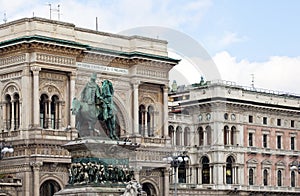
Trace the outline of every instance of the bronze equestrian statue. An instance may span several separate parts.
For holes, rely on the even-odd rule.
[[[89,82],[85,86],[81,93],[81,100],[74,98],[72,102],[72,114],[76,116],[76,129],[80,132],[84,132],[86,128],[89,132],[93,132],[96,124],[97,120],[104,121],[109,133],[109,137],[114,140],[118,140],[115,131],[115,119],[113,99],[114,90],[112,84],[109,80],[104,80],[102,83],[102,88],[100,88],[96,82],[96,77],[97,79],[96,73],[93,73]]]

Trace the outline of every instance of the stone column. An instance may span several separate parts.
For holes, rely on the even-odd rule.
[[[20,121],[21,118],[21,114],[20,116],[21,113],[20,112],[21,104],[19,99],[17,103],[16,101],[16,112],[15,117],[16,115],[15,119],[16,129],[19,129],[20,127],[21,119]]]
[[[59,108],[60,110],[59,103],[61,103],[56,100],[54,103],[55,107],[55,111],[54,120],[55,124],[54,122],[54,129],[56,129],[60,128],[59,123],[59,116],[60,118],[59,112]]]
[[[166,86],[163,86],[163,136],[166,138],[170,137],[168,135],[168,85],[164,85]]]
[[[148,127],[148,121],[147,123],[148,119],[148,112],[146,107],[144,111],[143,110],[144,115],[144,119],[142,120],[144,120],[144,124],[142,124],[143,129],[142,130],[142,134],[141,132],[142,136],[146,137],[145,136],[149,137],[148,136],[148,130],[149,132]]]
[[[213,126],[213,132],[212,130],[213,138],[217,140],[215,140],[215,145],[224,145],[224,134],[222,130],[223,130],[223,124],[219,122],[215,122]]]
[[[7,102],[6,101],[2,104],[3,112],[3,119],[4,129],[7,130]]]
[[[141,181],[140,180],[140,169],[139,168],[135,168],[134,171],[134,177],[137,182]]]
[[[39,127],[39,73],[41,70],[41,68],[37,66],[33,66],[35,67],[31,67],[31,71],[33,72],[33,127]]]
[[[76,72],[72,72],[69,76],[70,76],[70,92],[69,103],[72,104],[73,97],[74,99],[75,97],[75,86]],[[70,121],[69,123],[71,124],[68,124],[72,127],[70,128],[75,128],[75,115],[72,115],[72,111],[70,110]],[[70,108],[71,109],[71,105]]]
[[[232,131],[229,129],[227,132],[227,143],[228,145],[232,145],[232,142],[231,137]]]
[[[233,167],[232,170],[232,175],[231,173],[232,177],[232,184],[236,184],[236,167]]]
[[[48,129],[53,128],[52,125],[51,120],[52,122],[52,117],[51,112],[52,114],[51,109],[51,100],[49,96],[48,104],[47,107],[48,105],[47,114],[48,112],[47,119],[47,123]]]
[[[202,184],[202,167],[199,167],[198,170],[198,184]]]
[[[189,184],[190,182],[190,168],[188,168],[190,167],[186,168],[186,183]]]
[[[40,167],[44,164],[41,162],[32,162],[31,165],[33,169],[33,183],[34,191],[33,189],[34,196],[39,196],[40,184]]]
[[[203,132],[203,146],[206,146],[208,144],[207,139],[207,132],[205,129]]]
[[[24,179],[25,179],[23,183],[24,190],[23,192],[24,196],[30,196],[30,187],[31,183],[30,180],[31,182],[31,177],[30,172],[31,174],[31,169],[29,165],[25,165],[27,166],[24,166],[25,171],[24,172]]]
[[[11,129],[9,130],[14,130],[15,128],[15,119],[16,121],[15,114],[15,101],[16,100],[12,99],[11,104]]]
[[[164,171],[164,196],[168,196],[169,194],[169,183],[170,185],[169,178],[169,174],[170,176],[169,172],[169,168],[165,168]]]
[[[196,167],[194,166],[192,167],[191,178],[191,182],[189,183],[193,184],[196,184]]]
[[[139,96],[138,92],[139,82],[135,82],[134,84],[133,82],[133,92],[134,90],[133,95],[133,135],[139,135],[138,124],[139,123],[138,120],[138,107],[139,109],[138,100],[138,96]]]
[[[20,103],[20,130],[23,130],[28,128],[28,126],[33,124],[33,116],[31,115],[23,115],[25,114],[32,113],[33,111],[34,106],[33,105],[33,100],[28,98],[29,99],[20,99],[22,98],[19,99]],[[22,91],[22,97],[31,97],[33,96],[32,91],[33,93],[32,84],[32,77],[30,71],[29,64],[25,62],[20,83]],[[29,132],[28,131],[24,131],[22,137],[27,137]],[[29,59],[29,54],[26,54],[27,57],[25,58]],[[26,61],[29,62],[29,60]]]
[[[223,166],[223,184],[226,184],[226,166]]]
[[[16,119],[18,124],[16,125],[18,125],[17,128],[20,129],[22,120],[22,118],[20,117],[22,117],[21,113],[22,115],[21,111],[22,111],[21,107],[22,103],[20,101],[20,99],[16,107]]]

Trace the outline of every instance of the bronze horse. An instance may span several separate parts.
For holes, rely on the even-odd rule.
[[[76,98],[73,99],[72,104],[72,114],[76,116],[76,129],[80,131],[84,131],[83,129],[84,125],[87,125],[89,131],[94,131],[95,125],[98,120],[104,122],[107,128],[109,133],[109,137],[114,140],[118,140],[115,131],[115,116],[114,111],[113,98],[114,90],[112,84],[109,80],[105,80],[102,82],[101,95],[100,100],[95,100],[95,103],[91,104],[77,100]]]

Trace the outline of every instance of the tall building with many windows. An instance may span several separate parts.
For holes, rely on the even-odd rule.
[[[180,61],[168,57],[166,41],[138,36],[126,36],[101,32],[77,27],[73,24],[39,18],[26,18],[0,25],[0,91],[1,95],[0,116],[0,138],[2,144],[14,146],[14,153],[4,153],[0,165],[0,195],[14,195],[35,196],[52,195],[66,186],[68,179],[68,168],[71,162],[70,153],[61,146],[78,137],[78,133],[75,127],[76,119],[71,113],[71,104],[74,97],[79,98],[84,85],[88,82],[92,73],[97,73],[97,82],[101,87],[101,81],[107,79],[112,82],[115,90],[114,103],[116,110],[117,133],[119,137],[141,145],[129,159],[129,165],[134,171],[134,176],[142,185],[147,195],[184,195],[274,195],[279,194],[296,195],[300,193],[300,181],[298,171],[292,170],[299,162],[300,97],[293,95],[242,87],[225,81],[210,81],[179,88],[169,89],[169,71]],[[188,159],[171,165],[163,158],[183,156]],[[101,123],[96,123],[96,130],[106,132]]]
[[[187,151],[191,159],[186,175],[187,176],[182,182],[192,185],[194,191],[205,189],[222,191],[227,194],[250,195],[274,195],[278,194],[295,195],[299,194],[300,179],[298,169],[294,170],[295,166],[299,166],[299,145],[300,113],[300,97],[285,93],[245,87],[236,85],[235,83],[223,81],[209,81],[205,84],[196,84],[172,90],[169,96],[169,134],[173,145],[179,149]]]

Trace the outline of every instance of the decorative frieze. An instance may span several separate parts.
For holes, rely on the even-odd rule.
[[[1,81],[10,79],[14,78],[18,78],[21,77],[22,73],[22,71],[16,71],[18,72],[9,73],[0,75],[0,79]]]
[[[168,78],[167,72],[161,71],[157,71],[146,69],[142,69],[138,68],[137,70],[137,74],[139,75],[151,77],[162,78],[167,79],[167,76]]]
[[[26,55],[25,54],[21,54],[19,55],[12,56],[1,58],[0,59],[0,66],[9,65],[19,63],[25,62],[26,58]]]
[[[58,64],[69,65],[73,65],[75,64],[75,60],[74,58],[70,58],[58,56],[46,54],[38,53],[36,55],[36,60],[39,61],[49,63]]]

